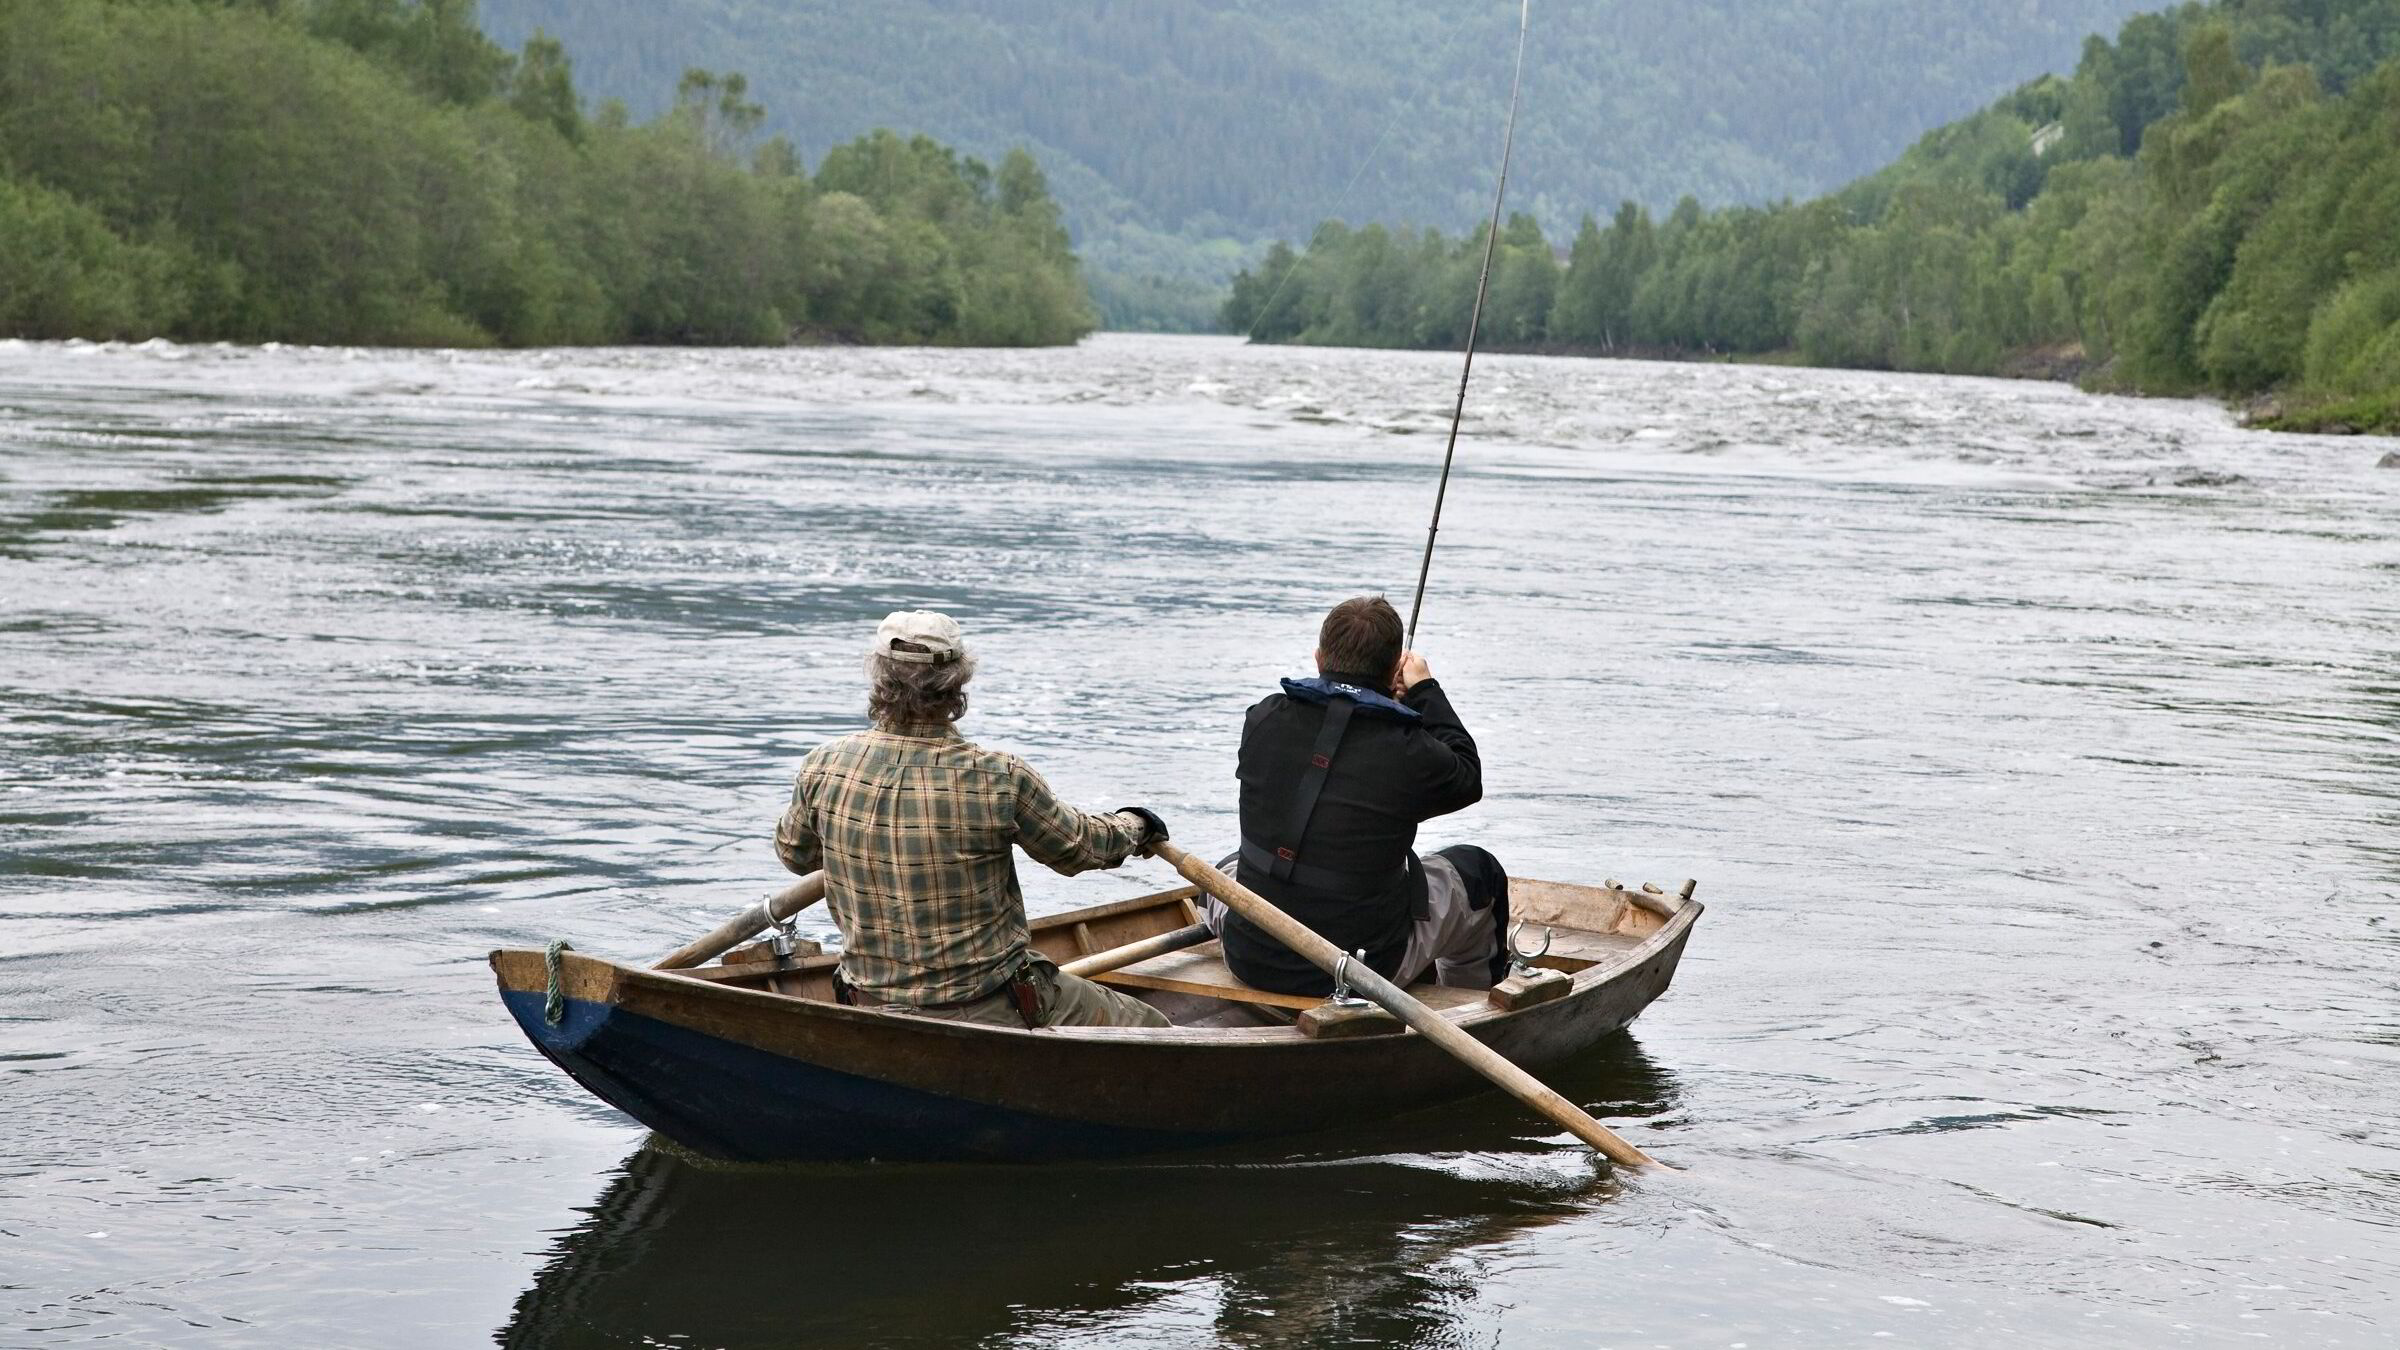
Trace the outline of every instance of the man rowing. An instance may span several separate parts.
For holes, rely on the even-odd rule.
[[[1404,649],[1404,630],[1395,609],[1379,595],[1345,600],[1325,616],[1315,654],[1317,677],[1291,681],[1249,710],[1240,749],[1240,881],[1345,951],[1363,952],[1366,965],[1403,986],[1434,974],[1443,985],[1486,988],[1504,973],[1507,876],[1489,852],[1463,844],[1421,857],[1413,851],[1419,824],[1477,803],[1483,793],[1478,751],[1422,657]],[[1257,989],[1303,995],[1328,993],[1331,980],[1317,968],[1212,899],[1205,910],[1235,976]]]
[[[1060,802],[1042,777],[1015,755],[978,748],[956,732],[976,663],[955,620],[932,612],[894,612],[881,623],[865,659],[872,729],[833,740],[806,755],[774,839],[778,858],[795,874],[825,870],[827,902],[846,944],[834,981],[842,1003],[996,1026],[1166,1026],[1167,1018],[1139,1000],[1068,974],[1031,949],[1012,846],[1063,875],[1114,867],[1168,835],[1158,815],[1140,807],[1092,815]]]

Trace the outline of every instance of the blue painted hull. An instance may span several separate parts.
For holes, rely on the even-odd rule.
[[[1243,1137],[1238,1134],[1129,1128],[1063,1118],[957,1098],[818,1066],[594,1001],[569,999],[558,1027],[545,1023],[543,992],[503,991],[504,1002],[534,1045],[586,1089],[659,1133],[702,1154],[740,1162],[805,1162],[876,1160],[1028,1162],[1121,1156],[1205,1146]]]

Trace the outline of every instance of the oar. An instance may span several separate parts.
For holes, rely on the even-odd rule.
[[[1656,1161],[1520,1068],[1358,961],[1350,960],[1342,975],[1360,992],[1455,1057],[1613,1161],[1628,1166],[1656,1165]],[[1157,842],[1155,851],[1183,875],[1332,977],[1347,958],[1338,948],[1238,882],[1170,842]]]
[[[655,969],[681,969],[700,965],[744,942],[773,923],[785,921],[825,897],[825,873],[818,871],[807,875],[780,892],[749,907],[708,934],[656,962]]]
[[[1060,966],[1062,973],[1087,978],[1119,969],[1156,956],[1190,948],[1212,939],[1215,935],[1203,923],[1194,925],[1089,955]]]

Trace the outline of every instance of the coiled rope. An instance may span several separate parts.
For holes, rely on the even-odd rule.
[[[562,984],[562,952],[572,950],[571,945],[562,939],[550,941],[544,951],[547,980],[547,994],[544,1011],[545,1024],[557,1027],[563,1019],[566,1000]]]

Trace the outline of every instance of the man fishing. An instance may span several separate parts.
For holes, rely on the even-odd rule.
[[[1507,876],[1489,852],[1463,844],[1419,858],[1413,846],[1421,822],[1467,808],[1483,795],[1478,751],[1422,657],[1407,649],[1399,615],[1382,596],[1346,599],[1325,616],[1315,654],[1318,677],[1291,681],[1249,710],[1240,750],[1240,881],[1346,952],[1363,952],[1366,965],[1404,986],[1433,972],[1444,985],[1487,988],[1504,973]],[[1222,937],[1226,962],[1244,983],[1273,992],[1320,996],[1332,988],[1323,972],[1212,899],[1206,920]]]
[[[806,755],[774,839],[777,856],[795,874],[825,870],[827,902],[846,942],[834,986],[842,1003],[997,1026],[1166,1026],[1167,1018],[1138,1000],[1066,973],[1032,950],[1011,846],[1064,875],[1112,867],[1168,836],[1161,818],[1143,807],[1089,815],[1059,801],[1042,777],[1015,755],[979,748],[957,734],[976,664],[956,621],[937,612],[895,612],[882,621],[865,658],[872,729],[835,739]]]

